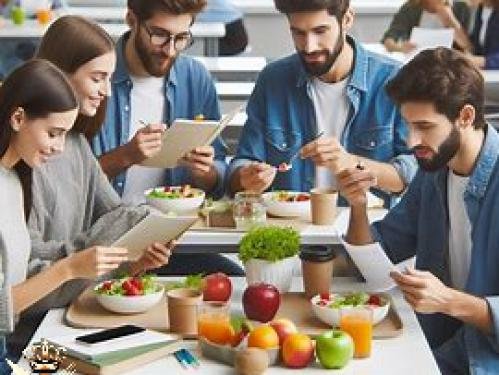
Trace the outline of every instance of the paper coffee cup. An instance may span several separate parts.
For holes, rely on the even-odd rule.
[[[168,308],[169,328],[170,332],[180,334],[186,336],[193,336],[197,335],[197,309],[199,304],[201,304],[203,299],[202,292],[195,289],[187,288],[181,288],[177,289],[174,289],[167,292],[167,302]]]
[[[336,218],[336,208],[337,204],[338,194],[337,190],[333,189],[328,189],[316,188],[311,190],[311,205],[312,223],[316,225],[332,225]]]

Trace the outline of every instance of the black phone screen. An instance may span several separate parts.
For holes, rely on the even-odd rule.
[[[132,325],[124,325],[114,328],[108,329],[90,334],[76,337],[75,341],[83,342],[89,344],[93,344],[117,338],[125,336],[135,334],[146,330],[143,328]]]

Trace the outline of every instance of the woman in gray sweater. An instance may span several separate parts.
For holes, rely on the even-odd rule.
[[[122,205],[121,200],[102,171],[89,146],[85,136],[91,136],[100,127],[105,111],[105,102],[109,92],[110,79],[115,66],[114,43],[104,30],[94,23],[81,17],[65,16],[55,21],[43,37],[37,57],[49,60],[64,72],[74,88],[79,104],[79,113],[73,128],[68,134],[65,150],[51,162],[33,172],[33,202],[28,224],[32,248],[30,262],[30,273],[35,274],[60,260],[80,254],[93,246],[111,244],[149,213],[146,207],[129,207]],[[65,306],[78,296],[93,281],[80,279],[69,281],[23,313],[14,333],[8,337],[9,354],[19,355],[48,309]],[[167,264],[173,244],[166,245],[157,243],[149,246],[138,261],[124,264],[120,270],[133,275]]]
[[[56,263],[37,275],[26,280],[30,250],[30,241],[25,219],[31,205],[31,190],[32,168],[40,167],[55,155],[62,152],[66,133],[73,125],[78,112],[78,103],[71,87],[61,71],[49,62],[41,60],[33,60],[18,68],[8,77],[0,88],[0,208],[0,251],[3,283],[0,293],[0,326],[2,354],[5,358],[5,334],[13,330],[15,317],[32,304],[65,282],[73,278],[97,277],[100,269],[112,270],[119,266],[120,262],[126,259],[126,249],[95,248],[90,249],[80,256],[65,259]],[[3,357],[0,367],[2,373],[10,373]]]

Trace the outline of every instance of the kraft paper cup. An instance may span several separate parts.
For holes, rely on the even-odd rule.
[[[167,296],[168,312],[170,332],[186,336],[197,336],[197,313],[198,305],[202,303],[203,296],[201,291],[189,288],[180,288],[168,291]]]
[[[338,194],[337,190],[333,189],[328,189],[316,188],[311,190],[311,205],[312,223],[316,225],[332,225],[336,218],[336,208],[337,204]]]

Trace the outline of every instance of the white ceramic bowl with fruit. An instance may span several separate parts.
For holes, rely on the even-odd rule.
[[[366,307],[371,309],[373,313],[373,324],[375,325],[381,322],[387,316],[390,306],[390,300],[382,294],[370,294],[362,292],[352,292],[350,293],[332,293],[328,295],[315,295],[310,301],[314,312],[318,319],[327,324],[334,327],[338,327],[340,323],[340,310],[345,308]]]
[[[148,189],[144,193],[146,199],[146,203],[157,208],[165,213],[174,213],[183,214],[196,212],[203,203],[205,199],[205,192],[200,189],[190,187],[190,185],[184,185],[180,186],[163,186],[152,189]]]
[[[147,275],[140,277],[131,277],[105,281],[97,285],[94,289],[95,296],[99,304],[107,310],[121,314],[134,314],[146,312],[160,302],[164,294],[164,286],[154,280],[156,279]]]
[[[304,192],[282,191],[276,191],[274,192],[268,192],[263,194],[264,202],[267,208],[267,212],[274,216],[281,217],[306,217],[310,215],[310,194]]]

